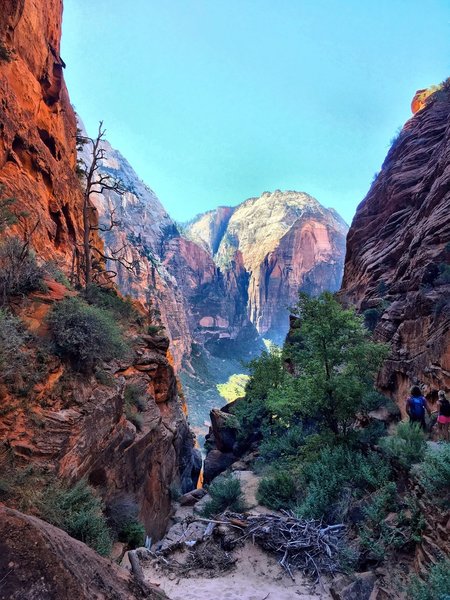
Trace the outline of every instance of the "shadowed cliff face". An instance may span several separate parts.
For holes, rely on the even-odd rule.
[[[76,159],[75,135],[76,123],[63,78],[63,62],[59,54],[61,30],[62,4],[60,0],[37,1],[25,0],[4,0],[0,12],[0,42],[10,54],[10,60],[0,60],[0,181],[5,187],[5,195],[16,197],[15,209],[17,213],[26,212],[28,217],[15,226],[15,232],[22,236],[36,228],[32,236],[32,244],[40,257],[57,260],[67,272],[70,267],[76,241],[81,239],[81,214],[82,202],[81,189],[75,173]]]
[[[363,202],[359,206],[347,238],[347,253],[342,291],[343,297],[363,311],[370,309],[378,312],[379,321],[375,329],[375,338],[392,343],[392,352],[379,377],[379,386],[398,400],[403,408],[409,385],[417,381],[425,383],[434,389],[450,387],[450,186],[450,93],[448,85],[431,96],[424,107],[406,124],[388,154],[381,171]]]

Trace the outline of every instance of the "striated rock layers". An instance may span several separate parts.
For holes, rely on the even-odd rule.
[[[4,386],[0,386],[1,411],[0,420],[0,442],[14,463],[41,467],[66,480],[73,481],[85,477],[96,487],[107,502],[120,494],[131,495],[138,505],[141,517],[149,534],[157,538],[164,532],[170,509],[170,486],[174,484],[186,489],[192,488],[193,441],[179,396],[167,339],[159,336],[140,337],[132,328],[125,333],[132,338],[133,351],[126,363],[106,365],[108,383],[101,383],[94,377],[78,375],[52,354],[45,323],[48,310],[68,292],[63,286],[47,280],[47,292],[15,301],[12,308],[36,337],[29,337],[35,351],[23,347],[25,353],[31,352],[29,380],[15,395]],[[76,121],[62,76],[64,64],[59,55],[62,9],[62,0],[3,0],[0,13],[0,183],[3,187],[1,195],[15,197],[13,208],[19,219],[5,234],[28,238],[39,263],[51,259],[66,273],[70,271],[81,238],[82,189],[76,173]],[[143,389],[145,403],[141,432],[125,418],[124,388],[130,382]],[[32,384],[39,373],[39,384]]]
[[[60,49],[62,0],[34,1],[3,0],[0,12],[0,44],[3,51],[0,60],[0,182],[4,187],[2,195],[15,197],[14,212],[26,214],[13,229],[22,237],[29,235],[39,258],[56,260],[66,272],[70,269],[77,241],[81,240],[81,221],[82,193],[75,171],[77,155],[75,143],[76,121],[63,78],[64,63],[59,54]]]
[[[0,505],[0,572],[2,576],[0,590],[0,600],[41,600],[46,599],[51,600],[113,600],[162,600],[168,597],[156,588],[147,584],[138,583],[127,571],[101,557],[91,549],[59,529],[35,517],[26,515]]]
[[[278,190],[272,193],[266,192],[260,197],[247,200],[234,209],[221,208],[201,216],[188,226],[188,236],[207,247],[225,277],[240,280],[245,288],[244,308],[247,317],[260,334],[281,343],[289,329],[288,307],[295,303],[299,289],[315,294],[325,290],[335,291],[339,288],[342,275],[347,226],[335,211],[322,207],[317,200],[305,193],[292,191],[282,192]]]
[[[32,465],[73,483],[85,477],[98,491],[108,505],[122,497],[132,497],[139,507],[139,513],[149,535],[158,539],[164,532],[169,518],[171,502],[170,488],[173,484],[186,492],[194,487],[200,470],[193,448],[193,437],[186,421],[184,407],[178,395],[177,382],[168,352],[169,340],[161,336],[137,335],[130,331],[131,355],[126,361],[109,363],[97,377],[74,373],[68,365],[51,355],[47,358],[46,372],[28,393],[26,402],[6,389],[0,389],[3,405],[0,420],[0,438],[16,466]],[[63,286],[48,281],[51,291],[33,296],[21,308],[19,315],[34,333],[37,347],[45,347],[46,336],[45,317],[52,304],[64,296]],[[125,393],[130,386],[139,390],[142,404],[141,421],[138,428],[128,420]],[[32,368],[36,370],[43,367],[33,363]]]
[[[379,174],[366,197],[358,208],[347,238],[347,251],[342,291],[343,297],[376,320],[375,338],[391,343],[392,352],[379,376],[379,387],[398,400],[403,411],[408,388],[413,381],[430,385],[430,391],[450,387],[450,90],[448,84],[429,97],[424,107],[408,121],[390,150]]]

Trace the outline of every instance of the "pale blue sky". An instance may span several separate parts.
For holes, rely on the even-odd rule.
[[[334,206],[348,222],[370,186],[374,173],[379,170],[395,131],[410,117],[410,102],[415,90],[439,82],[450,75],[450,0],[180,0],[65,0],[62,52],[71,99],[91,134],[103,118],[111,144],[121,151],[142,178],[155,191],[173,218],[180,221],[219,205],[236,204],[249,197],[276,189],[294,189],[312,194],[325,206]]]

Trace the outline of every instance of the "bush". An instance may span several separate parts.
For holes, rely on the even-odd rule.
[[[0,61],[9,62],[12,60],[12,51],[7,48],[6,47],[3,42],[0,41]]]
[[[138,517],[139,510],[137,505],[131,495],[125,495],[115,498],[107,507],[108,523],[115,532],[120,542],[127,543],[130,548],[138,547],[143,545],[145,538],[145,527],[139,522]]]
[[[281,435],[264,435],[264,438],[259,447],[260,455],[260,459],[267,463],[272,463],[284,459],[294,458],[298,456],[302,445],[305,441],[305,437],[301,426],[294,426],[284,430]]]
[[[147,334],[151,336],[154,336],[162,334],[163,331],[164,333],[164,326],[156,325],[149,325],[147,328]]]
[[[243,501],[240,481],[236,478],[232,476],[220,476],[214,480],[212,484],[208,487],[208,492],[211,497],[211,501],[207,502],[203,510],[203,515],[207,517],[213,516],[228,510],[239,512],[243,511],[245,508]]]
[[[365,455],[360,452],[344,446],[337,446],[330,448],[326,448],[319,453],[314,461],[305,465],[302,472],[300,485],[305,490],[302,501],[297,508],[298,515],[314,518],[324,518],[332,521],[336,515],[336,510],[343,493],[349,492],[349,498],[358,494],[375,491],[381,487],[389,480],[390,474],[389,465],[375,453],[369,453]]]
[[[5,310],[0,309],[0,381],[7,385],[12,391],[17,392],[23,391],[28,392],[30,387],[36,383],[39,372],[36,368],[32,370],[30,364],[32,353],[30,349],[25,346],[30,341],[31,337],[26,331],[21,321]]]
[[[48,321],[57,353],[71,361],[76,369],[88,371],[92,370],[96,363],[101,360],[106,361],[123,356],[127,350],[121,333],[113,319],[106,311],[97,307],[88,305],[79,298],[67,298],[56,304],[48,317]]]
[[[450,559],[444,559],[431,567],[424,582],[415,576],[408,589],[408,597],[412,600],[447,600],[450,596]]]
[[[73,488],[66,488],[56,484],[50,485],[44,492],[38,504],[39,511],[43,519],[63,529],[73,537],[82,541],[104,556],[110,554],[112,545],[111,534],[102,511],[102,504],[93,491],[84,481],[80,481]]]
[[[225,399],[227,403],[235,401],[237,398],[241,398],[245,396],[245,387],[249,380],[249,376],[245,374],[234,374],[229,377],[227,382],[216,385],[217,390],[221,396]]]
[[[418,474],[419,480],[426,491],[432,495],[446,494],[450,488],[450,443],[441,445],[436,449],[427,449],[424,459],[418,469]]]
[[[295,482],[291,475],[287,472],[279,471],[273,475],[263,478],[260,483],[257,494],[257,498],[260,503],[275,510],[292,508],[296,502],[297,492]]]
[[[425,440],[425,435],[419,424],[415,423],[403,422],[398,425],[394,435],[385,437],[380,440],[380,446],[384,449],[386,453],[406,468],[410,469],[412,465],[421,461],[425,454],[426,445]]]
[[[366,310],[365,310],[363,314],[365,326],[372,332],[374,331],[381,317],[383,312],[381,308],[371,308]]]
[[[125,405],[129,407],[134,406],[140,411],[144,411],[147,407],[147,403],[146,394],[145,388],[139,385],[133,384],[128,384],[125,389],[124,394]]]
[[[96,284],[89,284],[84,292],[84,297],[89,304],[108,311],[112,313],[116,318],[132,321],[140,320],[141,316],[135,308],[129,298],[124,298],[119,295],[115,289],[102,287]]]
[[[0,304],[6,304],[11,297],[26,294],[32,291],[44,289],[43,279],[44,273],[43,269],[37,265],[35,257],[27,245],[22,242],[17,238],[13,237],[7,239],[0,244]]]

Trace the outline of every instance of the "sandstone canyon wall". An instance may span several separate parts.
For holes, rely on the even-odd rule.
[[[23,237],[33,231],[32,244],[40,257],[47,260],[54,259],[65,270],[69,269],[76,246],[76,241],[81,239],[81,223],[82,193],[75,171],[77,157],[75,143],[76,121],[63,78],[64,63],[60,54],[62,0],[37,1],[25,0],[4,0],[0,12],[0,41],[6,58],[0,60],[0,182],[4,187],[2,195],[15,197],[15,211],[26,213],[27,217],[15,226],[15,233]]]
[[[343,297],[364,312],[369,310],[380,319],[374,330],[375,338],[391,343],[391,354],[379,376],[379,387],[398,400],[403,410],[409,386],[414,382],[426,383],[431,397],[435,396],[437,388],[450,388],[450,87],[448,83],[414,108],[418,111],[405,125],[388,153],[381,170],[365,198],[358,208],[347,238],[347,251],[342,289]]]
[[[13,302],[10,309],[26,324],[30,347],[22,350],[30,353],[30,380],[39,372],[36,384],[29,384],[25,398],[23,390],[14,391],[1,384],[0,442],[15,466],[38,466],[71,483],[85,476],[96,487],[107,502],[119,494],[131,495],[138,504],[141,518],[150,534],[157,537],[164,532],[170,509],[170,485],[175,484],[187,489],[193,486],[192,471],[195,460],[192,435],[188,427],[166,338],[157,335],[140,337],[131,324],[126,332],[133,350],[125,362],[104,365],[110,380],[108,386],[91,376],[81,376],[53,354],[45,321],[49,310],[67,294],[74,295],[63,286],[48,278],[45,291]],[[66,274],[70,271],[82,234],[82,189],[76,173],[76,120],[63,79],[63,62],[59,55],[62,9],[61,0],[4,0],[0,12],[0,40],[2,52],[0,62],[0,182],[3,186],[2,196],[14,196],[13,209],[20,219],[2,235],[28,237],[39,263],[52,259]],[[141,432],[124,415],[124,388],[132,382],[143,389],[145,405]],[[155,210],[151,218],[165,225],[165,214]],[[93,232],[94,241],[101,247],[101,242]]]

